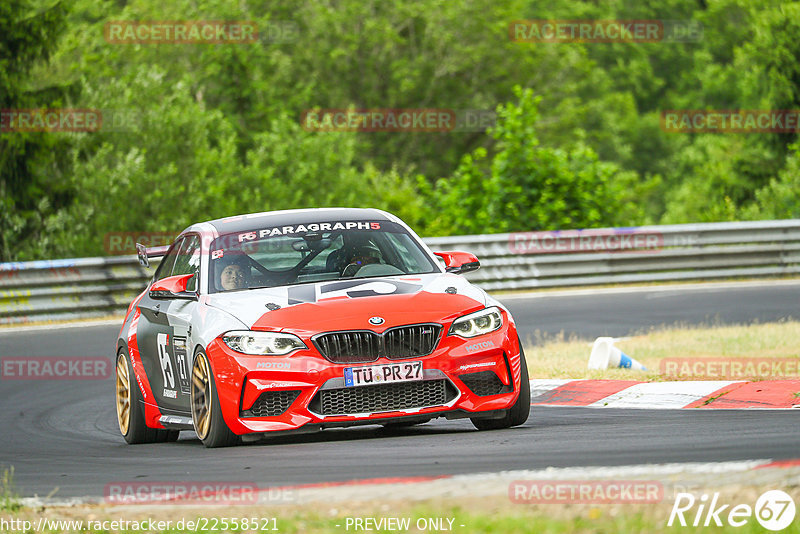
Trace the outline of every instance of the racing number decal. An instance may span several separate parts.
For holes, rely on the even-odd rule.
[[[165,333],[158,333],[157,338],[158,352],[164,388],[174,389],[175,383],[174,373],[170,356],[167,349],[169,335]]]
[[[189,376],[188,357],[186,347],[186,339],[184,338],[173,336],[173,351],[176,361],[176,366],[178,370],[178,378],[180,385],[181,393],[188,395],[190,394],[189,381]]]

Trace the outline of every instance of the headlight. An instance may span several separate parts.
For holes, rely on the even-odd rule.
[[[500,328],[503,324],[501,311],[496,307],[490,307],[459,318],[454,321],[450,329],[449,334],[466,338],[470,338],[489,333]]]
[[[242,331],[231,331],[223,335],[222,339],[227,346],[236,351],[241,353],[255,355],[270,355],[274,356],[285,355],[299,349],[308,348],[298,337],[292,334],[276,332]]]

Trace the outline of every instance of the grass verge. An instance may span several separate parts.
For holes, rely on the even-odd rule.
[[[7,512],[13,512],[18,510],[22,507],[19,501],[19,497],[15,490],[14,481],[14,469],[13,466],[4,470],[2,476],[0,479],[0,511]]]
[[[26,509],[5,518],[38,526],[51,533],[83,532],[151,532],[159,534],[197,532],[278,532],[288,534],[328,534],[354,532],[429,532],[506,534],[511,533],[626,533],[709,532],[709,527],[701,525],[705,518],[703,513],[698,527],[690,526],[698,509],[686,512],[687,527],[678,526],[677,519],[671,527],[667,525],[675,500],[671,494],[660,503],[644,504],[512,504],[507,495],[455,499],[446,497],[410,503],[406,501],[332,502],[283,507],[235,507],[222,510],[213,506],[199,511],[197,507],[163,506],[140,511],[138,507],[110,508],[93,506],[72,508]],[[720,503],[740,503],[752,506],[766,489],[775,489],[771,486],[728,487],[720,491]],[[710,527],[713,532],[755,533],[765,531],[752,515],[741,528],[727,524],[727,510],[719,516],[723,527]],[[794,521],[783,534],[800,534],[800,521]],[[9,531],[25,532],[26,525],[16,522]],[[795,488],[786,488],[793,499],[797,500],[799,491]],[[119,521],[124,527],[119,529],[111,521]],[[168,526],[151,527],[170,520]],[[43,516],[48,520],[44,523],[37,523]]]

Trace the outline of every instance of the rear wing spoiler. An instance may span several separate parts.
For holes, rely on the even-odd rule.
[[[164,256],[169,249],[170,245],[151,247],[146,247],[140,243],[136,243],[137,254],[139,263],[146,268],[150,267],[149,258],[159,258]]]

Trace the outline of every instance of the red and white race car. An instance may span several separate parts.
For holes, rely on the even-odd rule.
[[[437,417],[470,418],[477,429],[501,429],[523,424],[529,416],[530,394],[527,369],[512,316],[501,304],[459,275],[480,267],[474,255],[463,252],[432,252],[400,219],[380,210],[331,208],[258,213],[194,224],[182,232],[171,246],[148,249],[138,245],[140,262],[149,267],[149,258],[163,257],[149,285],[130,305],[116,344],[116,405],[120,430],[128,444],[177,440],[180,430],[194,430],[207,447],[225,446],[267,435],[363,424],[403,426],[423,423]]]

